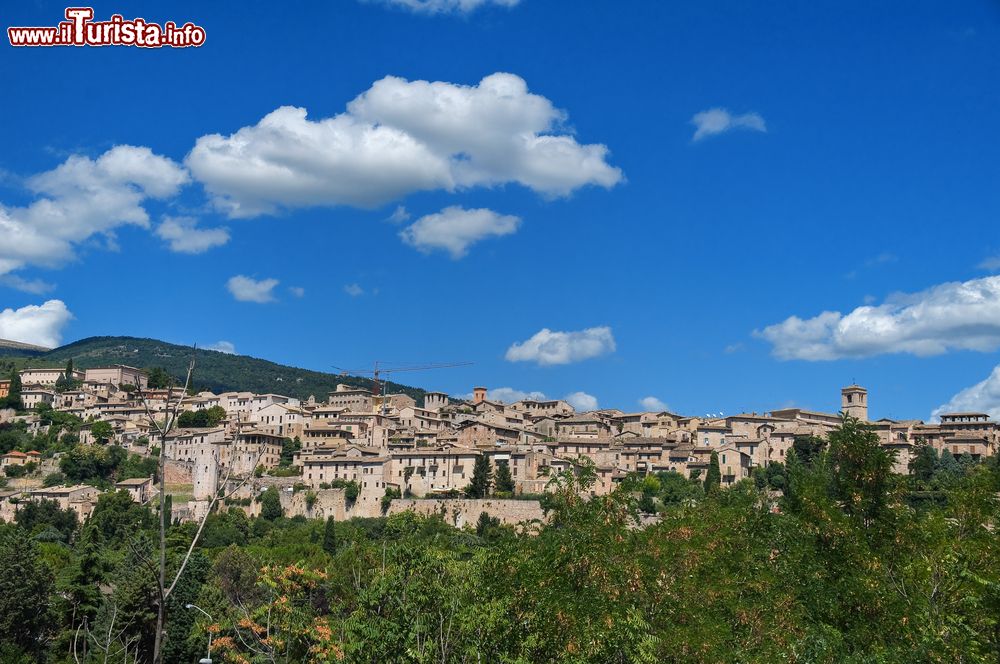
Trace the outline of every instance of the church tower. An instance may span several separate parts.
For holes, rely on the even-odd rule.
[[[841,389],[842,397],[842,402],[841,411],[847,415],[858,419],[864,422],[868,422],[868,413],[867,390],[861,386],[855,385],[851,385]]]

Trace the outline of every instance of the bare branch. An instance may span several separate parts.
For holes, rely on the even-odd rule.
[[[237,486],[228,493],[220,496],[220,490],[215,491],[206,511],[200,521],[199,525],[179,568],[172,582],[165,592],[165,598],[169,597],[178,582],[192,555],[202,532],[213,509],[220,499],[227,499],[235,493],[247,483],[252,475],[252,472],[247,474]],[[229,463],[226,475],[223,481],[223,488],[229,483],[233,475],[234,464]],[[252,466],[255,468],[262,458],[265,448],[263,444]],[[239,415],[237,415],[237,437],[239,434]],[[216,456],[216,466],[220,460]]]

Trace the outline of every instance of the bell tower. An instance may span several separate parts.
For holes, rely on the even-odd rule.
[[[855,384],[841,389],[842,399],[841,410],[844,414],[858,419],[864,422],[868,422],[868,413],[867,390],[864,388]]]

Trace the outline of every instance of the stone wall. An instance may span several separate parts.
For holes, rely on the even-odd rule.
[[[410,511],[424,515],[442,514],[446,522],[460,528],[466,525],[474,526],[484,511],[492,518],[498,518],[503,525],[514,525],[545,521],[546,517],[540,503],[534,500],[487,499],[394,499],[388,510],[389,515]]]
[[[192,484],[192,474],[193,464],[183,461],[168,459],[165,462],[165,470],[164,475],[166,484]]]
[[[228,509],[241,509],[252,517],[259,515],[261,507],[260,502],[252,497],[258,495],[265,490],[266,486],[275,486],[278,490],[281,504],[286,517],[303,516],[307,518],[325,519],[330,516],[339,521],[350,519],[354,517],[375,517],[382,516],[380,502],[347,501],[344,488],[293,491],[291,485],[284,482],[270,482],[264,481],[235,497],[251,497],[249,505],[232,505]],[[314,495],[313,505],[308,505],[310,493]]]

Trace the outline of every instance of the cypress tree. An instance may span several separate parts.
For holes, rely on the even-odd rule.
[[[5,405],[16,410],[21,410],[23,407],[21,399],[22,387],[22,383],[18,370],[14,369],[11,374],[10,383],[8,394],[5,400]]]
[[[707,494],[718,490],[721,484],[721,473],[717,451],[712,451],[708,470],[704,482],[704,487]]]
[[[514,493],[515,489],[515,483],[510,470],[508,462],[502,461],[497,463],[497,468],[495,486],[497,492],[508,493]]]
[[[489,460],[486,456],[481,454],[475,461],[471,482],[467,490],[467,494],[472,498],[484,498],[489,495],[492,479],[492,471]]]
[[[283,516],[283,510],[280,500],[280,496],[275,486],[270,486],[262,495],[260,500],[261,504],[260,517],[265,520],[272,521]]]
[[[325,523],[322,547],[325,552],[332,556],[336,554],[337,545],[335,527],[335,522],[333,516],[328,516]]]

